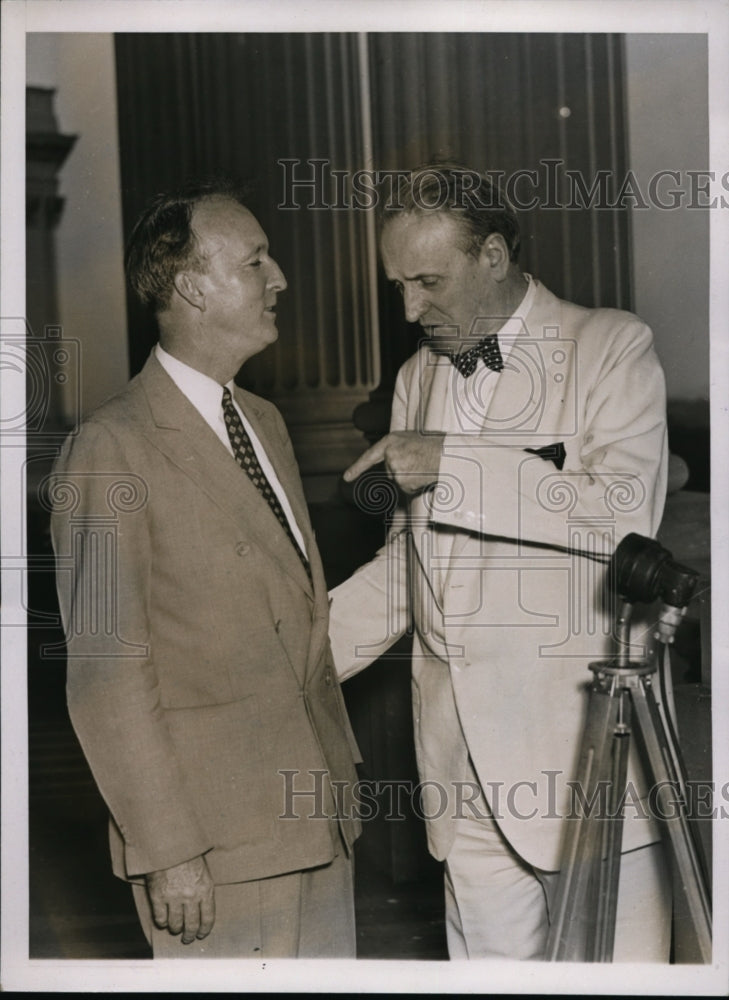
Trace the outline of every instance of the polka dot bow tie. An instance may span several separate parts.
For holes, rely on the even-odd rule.
[[[478,360],[482,358],[487,367],[497,372],[503,371],[504,366],[497,335],[493,334],[484,338],[473,347],[465,352],[452,352],[448,354],[449,359],[465,378],[471,376],[476,369]]]

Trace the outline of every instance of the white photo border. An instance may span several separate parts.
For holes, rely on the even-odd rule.
[[[579,965],[539,963],[455,963],[391,961],[208,962],[28,960],[27,661],[25,629],[7,626],[24,608],[22,573],[3,573],[2,642],[2,988],[6,990],[86,991],[385,992],[725,995],[729,989],[729,837],[715,824],[714,863],[715,960],[713,966]],[[1,221],[2,270],[0,274],[2,337],[25,312],[24,240],[25,112],[25,36],[27,32],[232,31],[412,31],[488,31],[707,33],[709,46],[710,168],[720,177],[729,169],[729,5],[723,0],[415,0],[353,2],[277,0],[114,0],[4,0],[2,7]],[[729,463],[726,459],[729,387],[729,210],[712,212],[710,289],[712,476],[712,576],[715,607],[713,645],[715,675],[712,681],[715,775],[728,775],[727,723],[721,708],[729,703],[729,679],[723,670],[729,648],[727,625],[729,526]],[[26,453],[22,447],[0,448],[2,495],[2,541],[8,543],[24,525],[21,481]],[[16,383],[4,379],[1,416],[25,410]]]

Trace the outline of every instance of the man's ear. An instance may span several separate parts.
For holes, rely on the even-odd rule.
[[[199,276],[193,271],[181,271],[176,274],[174,278],[174,286],[177,292],[189,305],[201,311],[205,311],[205,296],[198,278]]]
[[[503,280],[509,271],[510,263],[510,254],[504,237],[498,233],[492,233],[486,239],[482,245],[479,258],[488,266],[491,276],[496,280]]]

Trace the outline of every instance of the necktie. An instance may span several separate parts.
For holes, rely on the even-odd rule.
[[[468,378],[476,369],[479,358],[483,359],[487,367],[497,372],[502,371],[504,367],[501,353],[498,342],[498,337],[494,334],[484,338],[472,348],[464,352],[452,352],[448,354],[449,359],[464,377]]]
[[[309,562],[299,546],[291,530],[289,522],[274,491],[259,462],[250,438],[233,404],[232,397],[229,389],[224,386],[222,403],[224,419],[235,458],[240,467],[244,470],[266,501],[292,543],[310,579],[311,573]]]

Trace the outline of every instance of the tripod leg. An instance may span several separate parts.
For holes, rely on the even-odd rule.
[[[698,960],[709,963],[712,957],[710,896],[700,859],[688,822],[686,805],[681,795],[677,772],[673,765],[673,754],[678,752],[677,748],[672,748],[651,688],[642,681],[631,689],[633,705],[650,769],[656,806],[664,834],[671,847],[679,878],[694,928]]]
[[[621,701],[619,719],[612,743],[612,757],[611,790],[608,815],[604,820],[604,832],[595,936],[592,957],[593,961],[607,962],[612,960],[614,944],[621,857],[623,822],[623,796],[626,788],[628,760],[630,741],[630,700],[626,690],[620,692]]]
[[[594,960],[596,925],[599,921],[590,889],[601,881],[607,890],[605,880],[601,878],[605,816],[609,815],[607,795],[611,785],[614,754],[613,740],[620,717],[620,697],[598,679],[592,686],[576,781],[572,788],[583,798],[584,811],[579,817],[571,815],[565,819],[565,838],[556,900],[546,950],[546,958],[551,961],[575,961]]]

